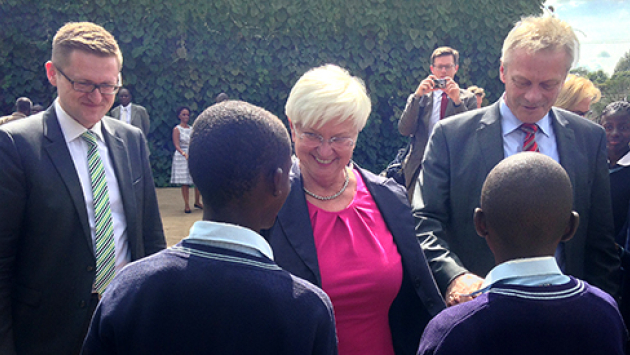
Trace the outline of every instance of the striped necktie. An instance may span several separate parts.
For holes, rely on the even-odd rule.
[[[87,131],[81,135],[88,145],[88,164],[92,188],[95,220],[95,233],[96,275],[94,285],[94,289],[100,294],[102,294],[113,278],[115,273],[115,249],[112,214],[110,206],[104,166],[99,153],[96,138],[93,132]]]
[[[535,139],[535,136],[538,129],[538,126],[535,124],[524,123],[518,128],[527,134],[524,140],[523,147],[522,151],[539,152],[539,149]]]

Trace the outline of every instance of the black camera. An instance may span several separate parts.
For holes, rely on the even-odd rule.
[[[434,84],[434,88],[437,89],[444,89],[446,86],[446,79],[433,79]]]

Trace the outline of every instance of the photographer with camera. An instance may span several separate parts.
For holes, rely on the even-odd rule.
[[[458,70],[459,56],[458,51],[449,47],[440,47],[435,49],[431,57],[431,74],[422,81],[414,93],[409,96],[405,109],[402,114],[398,126],[401,135],[412,137],[410,150],[403,162],[403,171],[409,198],[411,200],[415,186],[415,182],[418,177],[426,144],[435,124],[441,119],[477,108],[475,96],[465,90],[460,89],[458,84],[453,79]]]

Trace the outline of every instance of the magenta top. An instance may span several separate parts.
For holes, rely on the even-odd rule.
[[[335,212],[326,211],[310,203],[308,205],[322,282],[322,289],[330,296],[334,309],[339,342],[338,349],[340,355],[357,354],[393,355],[394,351],[388,317],[389,309],[401,286],[403,273],[400,255],[383,218],[376,204],[358,172],[352,170],[357,180],[357,190],[353,201],[343,210]]]

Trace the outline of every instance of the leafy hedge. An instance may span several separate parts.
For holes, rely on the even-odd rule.
[[[494,101],[502,93],[502,85],[498,79],[500,50],[503,38],[521,16],[540,13],[541,0],[440,0],[329,0],[307,1],[274,0],[264,1],[230,0],[132,0],[50,0],[35,2],[31,0],[0,0],[0,69],[0,112],[10,112],[17,96],[27,96],[46,105],[52,101],[55,91],[47,82],[42,64],[49,59],[51,41],[57,29],[67,21],[91,21],[102,25],[116,35],[124,55],[123,79],[134,95],[133,101],[148,108],[152,123],[149,138],[152,164],[158,187],[168,184],[172,154],[171,129],[178,123],[173,110],[184,103],[192,108],[194,116],[213,103],[216,95],[221,92],[266,108],[286,121],[283,108],[290,89],[300,75],[310,68],[326,63],[336,63],[365,80],[372,100],[373,111],[367,126],[360,135],[354,158],[361,165],[376,172],[381,170],[406,141],[397,131],[397,122],[407,97],[429,72],[429,56],[436,46],[448,45],[460,50],[461,58],[457,80],[462,88],[474,85],[486,88],[488,101]]]

